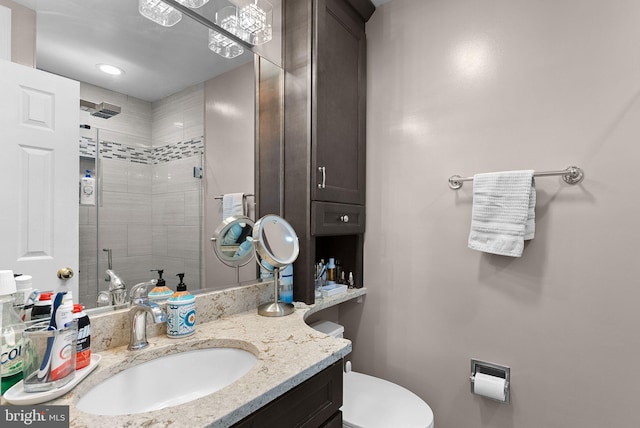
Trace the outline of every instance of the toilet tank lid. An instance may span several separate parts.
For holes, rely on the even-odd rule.
[[[310,326],[314,329],[333,337],[340,337],[344,332],[344,327],[341,325],[332,322],[330,321],[323,320],[312,323]]]

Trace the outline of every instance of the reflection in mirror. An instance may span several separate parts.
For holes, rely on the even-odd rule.
[[[79,179],[89,170],[95,181],[96,204],[80,206],[80,244],[79,301],[88,308],[94,308],[98,294],[111,286],[106,270],[110,268],[128,284],[148,281],[150,269],[162,268],[169,272],[186,272],[191,286],[220,288],[233,285],[239,280],[225,276],[228,269],[210,265],[205,252],[204,228],[219,225],[221,208],[210,196],[237,191],[253,193],[255,85],[253,54],[248,51],[235,59],[224,59],[209,50],[207,28],[186,17],[171,28],[164,28],[139,15],[137,1],[125,0],[90,2],[75,0],[13,0],[37,12],[36,63],[39,69],[80,81],[81,99],[87,101],[81,114]],[[273,4],[273,41],[260,46],[261,51],[279,64],[281,1],[275,0]],[[197,12],[213,18],[215,10],[231,3],[226,0],[211,0]],[[125,72],[119,76],[103,74],[96,65],[106,62],[117,66]],[[247,184],[238,189],[231,185],[236,179],[235,175],[246,178]],[[255,268],[242,275],[244,281],[256,277]],[[111,265],[102,249],[111,249]],[[118,113],[110,113],[107,104],[117,107]]]
[[[266,303],[258,307],[258,314],[267,317],[279,317],[288,315],[294,312],[294,306],[290,303],[279,302],[279,290],[280,268],[290,265],[297,259],[299,252],[299,244],[297,234],[291,225],[284,219],[276,215],[266,215],[256,222],[253,229],[253,241],[256,253],[256,259],[259,265],[269,270],[273,266],[274,294],[274,302]]]
[[[249,218],[245,216],[232,216],[227,218],[219,225],[211,239],[214,250],[218,258],[225,264],[229,266],[238,268],[237,273],[239,283],[239,267],[247,264],[252,258],[254,253],[251,239],[254,222]]]

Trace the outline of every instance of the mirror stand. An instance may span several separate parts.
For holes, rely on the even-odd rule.
[[[279,272],[280,268],[274,267],[273,273],[274,277],[274,302],[267,303],[263,304],[258,307],[258,314],[262,316],[271,317],[279,317],[288,315],[294,312],[294,305],[290,303],[279,302]]]

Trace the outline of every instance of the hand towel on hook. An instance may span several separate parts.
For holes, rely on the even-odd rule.
[[[515,257],[521,257],[524,246],[524,240],[533,239],[535,232],[535,208],[536,200],[535,181],[533,177],[534,170],[510,171],[493,173],[475,174],[473,182],[473,202],[471,226],[468,244],[469,248],[484,252]]]

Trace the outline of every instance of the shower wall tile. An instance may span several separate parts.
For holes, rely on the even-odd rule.
[[[131,256],[152,255],[152,250],[153,239],[152,232],[152,227],[149,223],[145,224],[129,225],[127,231],[127,255]]]
[[[153,225],[184,225],[185,211],[185,198],[184,193],[168,193],[166,194],[154,195],[152,204],[153,208],[151,217]]]
[[[129,163],[127,172],[128,174],[127,179],[128,193],[134,193],[145,194],[147,195],[151,193],[152,183],[153,165],[148,165],[133,163]]]
[[[202,164],[199,156],[194,156],[168,162],[168,173],[167,192],[183,192],[196,190],[200,188],[203,179],[194,178],[194,167],[198,167]]]
[[[199,189],[197,190],[188,191],[184,193],[185,201],[184,224],[191,226],[200,226],[201,222],[202,215],[201,208],[201,192]]]
[[[90,116],[86,116],[86,120],[88,125],[99,128],[102,130],[108,130],[145,139],[151,141],[151,135],[152,113],[151,103],[123,94],[112,91],[107,89],[81,82],[80,87],[80,97],[84,100],[97,103],[106,102],[117,105],[121,107],[121,113],[113,117],[106,119]]]
[[[96,210],[96,206],[80,205],[79,210],[79,225],[97,225]]]
[[[152,263],[155,269],[160,268],[164,269],[165,273],[163,277],[166,279],[167,284],[171,289],[175,291],[178,280],[175,274],[185,272],[185,262],[183,258],[170,257],[166,256],[153,256]]]
[[[155,277],[150,270],[155,268],[152,262],[152,255],[136,256],[130,256],[122,259],[114,257],[114,269],[122,279],[123,278],[127,285],[128,290],[134,285],[138,283],[147,281]],[[105,286],[103,289],[109,288]]]
[[[100,160],[100,172],[102,188],[102,192],[128,192],[128,163],[113,159],[103,159]]]
[[[99,233],[100,233],[98,244],[98,252],[99,250],[98,259],[106,261],[108,258],[108,254],[102,249],[111,248],[113,259],[126,257],[128,252],[127,245],[127,234],[128,230],[126,225],[101,225]]]
[[[168,190],[168,175],[169,175],[167,163],[162,163],[154,165],[152,175],[152,193],[153,195],[166,193]]]
[[[96,225],[86,225],[80,224],[79,229],[79,265],[84,266],[90,264],[96,264],[97,234]]]
[[[152,103],[152,113],[154,120],[152,126],[152,138],[155,146],[170,144],[195,138],[200,138],[203,136],[204,110],[204,95],[203,84],[197,84],[156,102]]]
[[[153,256],[167,256],[167,226],[161,225],[152,225],[152,246],[153,244],[152,253]]]
[[[180,257],[186,259],[194,259],[199,257],[200,249],[200,242],[201,236],[199,227],[195,226],[167,226],[167,253],[169,257]]]

